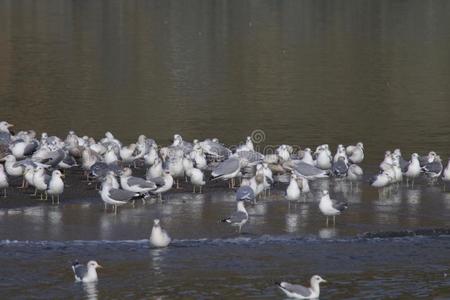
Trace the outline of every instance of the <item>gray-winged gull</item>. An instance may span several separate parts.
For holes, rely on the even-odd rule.
[[[287,163],[283,164],[283,166],[294,171],[298,173],[298,175],[302,176],[308,179],[310,179],[323,178],[328,177],[327,172],[318,168],[298,160],[294,161],[291,161]]]
[[[124,168],[124,169],[121,176],[120,177],[120,182],[123,189],[133,192],[143,194],[156,189],[157,187],[155,183],[150,181],[145,180],[142,178],[131,176],[132,172],[130,168]]]
[[[336,215],[340,215],[343,211],[347,209],[348,207],[346,202],[338,202],[334,200],[331,199],[327,190],[323,190],[325,191],[322,191],[322,196],[320,200],[319,207],[320,211],[326,216],[326,224],[328,227],[328,217],[331,216],[333,217],[333,222],[335,225],[335,217]]]
[[[237,208],[235,212],[228,217],[221,221],[228,223],[232,226],[237,226],[240,234],[243,225],[247,222],[249,217],[244,205],[244,200],[253,200],[255,197],[253,190],[248,186],[243,186],[238,189],[236,193]]]
[[[112,188],[112,184],[109,178],[106,177],[101,189],[100,192],[101,197],[105,204],[106,204],[113,205],[115,214],[117,214],[117,207],[128,203],[133,200],[135,200],[141,197],[140,194],[124,190]]]
[[[315,299],[319,298],[320,294],[320,283],[326,283],[326,280],[322,279],[319,275],[315,275],[311,277],[310,282],[311,287],[305,287],[301,285],[288,283],[289,282],[276,282],[279,288],[289,297],[300,299]]]
[[[240,172],[241,164],[240,159],[236,157],[231,157],[226,160],[222,162],[215,168],[214,169],[211,174],[212,175],[214,179],[222,179],[226,180],[231,179],[230,186],[232,188],[234,188],[235,184],[235,177],[237,177]]]
[[[173,183],[174,185],[174,180],[169,170],[166,169],[161,177],[147,178],[149,180],[155,183],[157,187],[157,189],[150,192],[157,195],[159,195],[159,199],[162,200],[162,194],[172,189]]]
[[[342,157],[339,157],[337,161],[333,163],[332,168],[332,174],[337,177],[342,177],[346,176],[349,167],[347,163],[346,162],[345,158],[341,156]]]
[[[72,269],[74,274],[75,280],[83,283],[94,282],[98,280],[98,277],[96,269],[98,268],[102,268],[101,264],[100,266],[96,261],[89,261],[86,266],[81,264],[77,261],[75,261],[72,265]]]

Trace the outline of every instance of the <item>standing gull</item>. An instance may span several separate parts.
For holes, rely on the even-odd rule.
[[[315,275],[311,277],[310,282],[311,287],[308,288],[301,285],[286,283],[288,282],[277,282],[278,287],[289,297],[300,299],[315,299],[319,298],[320,294],[320,283],[325,282],[326,284],[326,280],[322,279],[319,275]]]
[[[322,191],[322,195],[323,194],[320,200],[319,207],[320,211],[326,216],[326,224],[328,227],[328,218],[329,216],[333,216],[333,224],[335,224],[335,217],[336,215],[340,215],[343,211],[347,209],[348,207],[346,202],[338,202],[334,200],[331,199],[327,190]]]
[[[247,222],[249,217],[244,205],[244,200],[253,200],[255,197],[253,190],[248,186],[243,186],[238,189],[236,193],[237,206],[237,210],[227,218],[223,219],[222,222],[228,223],[232,226],[237,226],[240,234],[243,225]]]
[[[96,269],[98,268],[102,268],[101,264],[100,266],[96,261],[89,261],[86,266],[81,264],[77,261],[76,261],[72,264],[72,268],[74,275],[76,281],[86,283],[90,282],[94,282],[98,280],[97,272]]]
[[[234,188],[235,184],[235,177],[237,177],[240,172],[241,165],[240,160],[239,158],[235,157],[231,157],[221,163],[213,170],[211,174],[214,178],[215,179],[224,179],[226,180],[231,179],[230,186],[232,188]]]
[[[7,189],[9,186],[7,176],[4,170],[4,167],[1,163],[0,165],[0,189],[3,189],[3,197],[6,198],[7,194]]]
[[[105,203],[105,209],[107,204],[111,204],[114,208],[114,213],[117,214],[117,207],[126,204],[130,201],[142,197],[137,193],[120,189],[116,189],[112,187],[112,184],[109,177],[106,177],[105,181],[102,186],[100,193],[102,199]]]

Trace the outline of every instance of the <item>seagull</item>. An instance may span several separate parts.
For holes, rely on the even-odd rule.
[[[310,283],[311,287],[309,288],[302,286],[303,285],[292,284],[285,282],[277,282],[278,287],[289,297],[299,299],[315,299],[319,298],[320,294],[320,283],[326,283],[326,281],[318,275],[311,276]]]
[[[171,238],[170,237],[165,230],[161,228],[159,219],[155,219],[151,234],[149,240],[152,247],[159,248],[167,247],[170,243],[171,242]]]
[[[44,168],[40,167],[38,167],[35,171],[33,177],[33,183],[35,187],[36,191],[35,195],[37,194],[37,190],[41,192],[40,199],[43,200],[43,193],[47,191],[48,187],[51,177],[46,173]],[[47,200],[47,193],[46,196],[45,200]]]
[[[442,178],[444,185],[444,192],[446,188],[446,182],[449,182],[450,180],[450,158],[447,164],[447,167],[444,169]]]
[[[443,167],[442,162],[439,155],[435,155],[433,159],[424,165],[422,169],[423,169],[426,174],[426,175],[430,177],[432,181],[437,179],[441,174],[443,170]]]
[[[122,175],[120,177],[120,183],[123,189],[132,192],[136,193],[143,194],[156,189],[157,188],[154,182],[144,180],[143,178],[131,176],[132,172],[130,168],[126,167],[123,171]]]
[[[0,165],[0,189],[3,189],[3,197],[6,198],[7,194],[7,189],[9,186],[7,176],[5,172],[4,167],[1,163]]]
[[[54,170],[52,173],[46,192],[47,194],[51,195],[52,200],[52,204],[54,204],[54,198],[56,195],[57,201],[58,205],[60,200],[60,195],[63,193],[64,189],[64,183],[62,179],[60,178],[64,178],[64,175],[58,170]]]
[[[114,209],[114,213],[117,214],[117,207],[123,205],[127,204],[128,202],[136,199],[142,197],[139,193],[137,193],[125,190],[113,188],[110,178],[106,177],[101,189],[99,193],[100,193],[101,197],[105,204],[105,210],[108,204],[113,205]]]
[[[163,171],[162,162],[160,158],[158,157],[157,156],[150,168],[149,167],[146,173],[146,178],[147,180],[151,180],[151,178],[161,177],[162,176],[164,172]]]
[[[74,273],[75,279],[76,281],[86,283],[90,282],[94,282],[98,280],[97,272],[96,269],[98,268],[102,268],[101,264],[100,266],[96,261],[89,261],[86,266],[82,265],[77,261],[75,261],[72,265],[72,269]]]
[[[326,224],[328,227],[328,218],[329,216],[333,216],[333,224],[335,224],[335,217],[336,215],[340,215],[343,211],[347,209],[348,207],[346,202],[335,202],[337,201],[331,199],[327,190],[323,190],[322,192],[322,196],[320,200],[319,207],[320,211],[326,216]]]
[[[331,169],[332,163],[332,157],[328,153],[324,147],[324,145],[322,145],[318,147],[316,151],[316,159],[315,163],[317,167],[323,170],[327,170]]]
[[[137,145],[133,143],[128,146],[125,146],[121,148],[119,153],[121,159],[124,164],[130,165],[135,159],[133,155],[133,154],[136,149]]]
[[[323,170],[305,163],[301,161],[292,161],[287,163],[283,164],[283,167],[293,170],[299,175],[312,180],[318,178],[323,178],[328,177],[327,173]]]
[[[379,166],[382,171],[385,171],[391,168],[393,164],[393,162],[392,155],[390,151],[386,151],[385,154],[384,159],[380,164],[380,166]]]
[[[314,161],[311,153],[311,149],[309,148],[305,148],[303,152],[303,158],[300,160],[303,162],[310,165],[314,165]]]
[[[362,142],[359,142],[355,145],[357,146],[347,146],[346,151],[346,153],[348,156],[349,161],[354,164],[358,164],[362,162],[364,158],[364,151],[363,153],[364,147]]]
[[[332,172],[334,176],[339,177],[345,177],[347,174],[349,166],[348,165],[346,162],[345,157],[341,156],[339,156],[337,161],[334,162],[332,166]]]
[[[190,171],[190,179],[191,183],[193,186],[193,193],[197,192],[196,191],[196,187],[198,186],[199,188],[199,192],[202,193],[202,185],[203,187],[206,183],[204,179],[204,175],[202,171],[200,169],[196,168],[192,168]]]
[[[235,177],[237,177],[240,172],[241,164],[241,162],[239,158],[235,157],[231,157],[221,163],[212,171],[211,175],[213,176],[214,180],[217,179],[231,179],[230,186],[232,188],[234,188],[235,184]]]
[[[361,180],[363,175],[363,171],[362,168],[355,164],[353,164],[349,166],[347,173],[347,178],[350,182],[350,183],[352,189],[353,182]]]
[[[333,162],[335,163],[340,159],[338,158],[343,157],[346,163],[348,163],[348,158],[347,156],[345,147],[341,144],[339,145],[338,145],[336,153],[333,159]]]
[[[389,174],[386,172],[382,172],[379,174],[374,176],[369,182],[370,183],[372,187],[381,188],[383,188],[389,185],[393,180],[393,179],[390,174]]]
[[[290,182],[286,190],[286,199],[289,201],[295,201],[299,200],[300,196],[300,189],[297,180],[297,176],[294,174],[292,174],[291,177]]]
[[[157,189],[150,192],[154,193],[152,194],[157,194],[159,195],[159,199],[162,200],[162,193],[169,191],[172,187],[174,183],[174,180],[169,170],[165,169],[163,176],[154,178],[148,178],[157,185]]]
[[[253,190],[248,186],[242,186],[237,190],[236,195],[237,205],[237,209],[232,215],[226,218],[221,221],[228,223],[232,226],[237,226],[239,229],[239,234],[243,225],[247,222],[249,217],[244,205],[244,200],[254,200],[255,196]]]
[[[409,163],[406,167],[406,171],[404,173],[407,179],[406,180],[406,185],[408,186],[409,179],[412,179],[412,188],[414,185],[414,179],[420,175],[421,169],[419,160],[419,156],[416,152],[411,155],[411,159]]]

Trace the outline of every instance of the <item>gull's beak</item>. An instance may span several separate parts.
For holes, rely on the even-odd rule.
[[[323,279],[322,278],[321,282],[326,283],[327,283],[327,281]]]
[[[10,128],[8,127],[13,127],[15,125],[8,123],[7,127]]]
[[[60,177],[65,178],[65,175],[63,174],[60,175],[62,176]]]
[[[97,264],[97,268],[103,268],[101,265]]]

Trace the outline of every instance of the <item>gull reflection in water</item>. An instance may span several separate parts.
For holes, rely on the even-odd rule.
[[[330,227],[328,228],[323,228],[319,230],[318,235],[321,239],[329,239],[333,238],[337,236],[337,232],[336,228],[332,228]]]
[[[98,293],[97,282],[90,282],[86,283],[83,283],[83,288],[85,295],[85,299],[92,300],[97,300],[98,298]]]
[[[150,269],[154,271],[155,275],[158,275],[162,273],[161,271],[161,267],[164,260],[164,252],[167,251],[167,248],[150,248],[150,250],[151,264]]]
[[[298,231],[297,230],[297,229],[299,221],[299,215],[294,213],[287,213],[285,216],[286,227],[286,231],[290,233]]]
[[[419,203],[420,205],[421,195],[421,190],[406,190],[405,195],[408,206],[412,211],[417,211],[418,207]]]
[[[450,209],[450,193],[444,193],[443,195],[442,193],[442,197],[443,203],[446,209]]]

